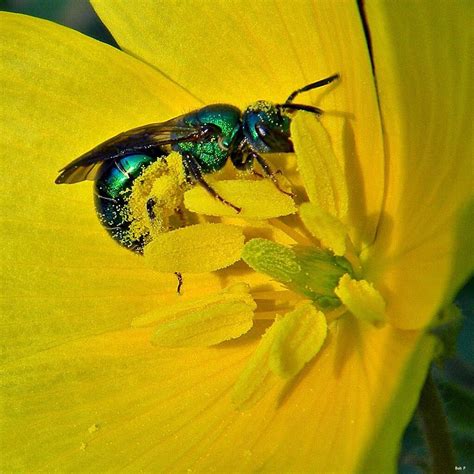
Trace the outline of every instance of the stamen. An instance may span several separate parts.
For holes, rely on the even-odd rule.
[[[241,373],[233,389],[232,400],[237,407],[245,409],[252,405],[274,386],[282,385],[286,381],[297,375],[303,368],[320,350],[326,337],[327,331],[326,319],[322,313],[316,310],[312,304],[306,301],[299,305],[292,311],[281,317],[277,317],[276,321],[265,332],[258,347]]]
[[[344,256],[350,263],[352,267],[354,275],[357,279],[362,277],[362,266],[359,258],[353,243],[348,234],[347,236],[346,241],[346,252]]]
[[[382,295],[374,287],[371,283],[365,280],[356,280],[347,274],[340,278],[339,283],[335,291],[336,294],[348,310],[359,319],[378,326],[383,325],[386,319],[385,309],[386,305]]]
[[[336,256],[342,256],[346,253],[347,227],[337,217],[327,212],[316,204],[307,202],[301,205],[299,211],[299,215],[306,228],[310,231],[313,236],[318,239],[323,246],[331,250]]]
[[[233,180],[212,181],[212,186],[215,191],[229,202],[234,203],[241,208],[238,218],[260,219],[268,219],[293,214],[297,211],[294,201],[288,196],[277,190],[269,180],[262,180],[258,181],[237,179]],[[198,214],[221,217],[236,217],[235,211],[217,200],[201,187],[197,186],[186,192],[184,198],[184,202],[187,209]]]
[[[327,334],[327,323],[323,313],[316,310],[312,304],[308,302],[304,302],[297,307],[278,321],[278,329],[270,351],[269,364],[270,370],[277,375],[283,378],[289,378],[293,377],[299,373],[306,363],[310,361],[319,351],[323,344]]]
[[[244,236],[240,227],[219,223],[206,223],[193,225],[156,235],[154,239],[145,249],[145,263],[155,270],[161,272],[199,273],[216,270],[227,267],[240,259],[244,243]]]
[[[253,317],[256,305],[251,295],[249,286],[244,283],[236,283],[216,293],[192,300],[182,301],[156,309],[133,320],[132,327],[140,327],[157,326],[151,343],[165,347],[175,347],[208,346],[239,337],[250,330],[253,324]]]
[[[265,239],[257,238],[247,242],[242,253],[242,259],[255,271],[266,274],[284,285],[289,289],[302,296],[308,298],[319,308],[326,311],[339,307],[341,303],[334,291],[341,277],[347,273],[352,274],[351,266],[345,258],[336,256],[329,252],[313,246],[298,246],[288,247]]]
[[[291,227],[286,224],[279,219],[269,219],[268,222],[273,226],[282,231],[298,244],[308,246],[313,246],[314,244],[305,236],[296,231]]]
[[[328,326],[331,322],[332,322],[338,319],[349,311],[347,309],[344,305],[341,306],[333,310],[326,313],[325,314]]]
[[[252,291],[252,294],[255,300],[288,301],[297,301],[302,298],[293,292],[288,290],[282,291]]]
[[[311,114],[300,114],[295,116],[291,123],[291,135],[295,150],[298,169],[304,184],[310,202],[318,205],[321,209],[343,221],[348,212],[348,195],[347,182],[343,167],[334,152],[330,136],[321,123]]]
[[[257,310],[254,315],[254,320],[259,320],[272,321],[276,319],[277,314],[275,310],[269,311],[259,311]]]

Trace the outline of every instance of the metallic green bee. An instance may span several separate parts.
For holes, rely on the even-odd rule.
[[[200,184],[214,197],[239,212],[239,208],[222,198],[205,180],[204,176],[222,169],[229,158],[237,169],[250,169],[256,160],[265,174],[279,187],[273,172],[260,154],[292,152],[293,146],[290,136],[291,113],[298,110],[307,111],[319,115],[323,112],[319,108],[292,102],[298,94],[332,83],[340,76],[336,74],[294,91],[282,105],[259,100],[242,111],[234,106],[226,104],[213,104],[164,122],[146,125],[118,134],[78,158],[62,169],[55,182],[59,184],[71,184],[86,180],[95,180],[95,205],[100,220],[113,239],[125,247],[141,254],[145,243],[144,238],[130,239],[129,231],[132,222],[121,210],[127,206],[133,184],[146,168],[158,160],[165,159],[174,150],[182,156],[184,168],[189,181]],[[153,202],[152,197],[147,207],[151,218],[153,213]]]

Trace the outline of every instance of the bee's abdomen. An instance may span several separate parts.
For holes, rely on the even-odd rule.
[[[134,181],[143,171],[147,167],[159,158],[141,154],[123,157],[103,164],[95,182],[94,190],[96,211],[101,223],[113,239],[123,246],[138,253],[142,253],[144,244],[143,236],[137,239],[132,237],[130,230],[132,221],[128,207],[128,203]]]

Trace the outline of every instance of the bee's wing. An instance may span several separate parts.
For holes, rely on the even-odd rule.
[[[166,122],[146,125],[121,133],[97,146],[70,163],[62,169],[55,181],[56,184],[71,184],[86,180],[94,180],[102,164],[107,161],[119,159],[128,155],[143,153],[147,154],[162,153],[161,147],[182,141],[195,139],[198,129],[191,126],[185,126],[182,121],[182,117],[177,117]]]

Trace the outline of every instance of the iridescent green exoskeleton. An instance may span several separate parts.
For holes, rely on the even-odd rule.
[[[229,158],[237,169],[246,169],[252,167],[255,161],[282,192],[273,172],[260,154],[293,152],[293,147],[290,136],[291,114],[299,109],[319,115],[323,112],[317,107],[293,103],[294,98],[300,93],[329,84],[340,77],[336,74],[327,78],[310,84],[293,92],[283,104],[275,104],[260,100],[242,111],[234,106],[226,104],[213,104],[161,123],[150,124],[124,132],[107,140],[78,158],[62,169],[55,182],[71,184],[85,180],[95,180],[95,205],[100,221],[115,241],[138,253],[143,253],[144,238],[131,239],[128,231],[132,222],[121,210],[127,206],[133,183],[149,165],[160,159],[165,159],[174,150],[182,156],[187,178],[192,182],[198,183],[217,199],[236,210],[237,214],[240,209],[220,196],[205,180],[205,175],[222,169]]]

